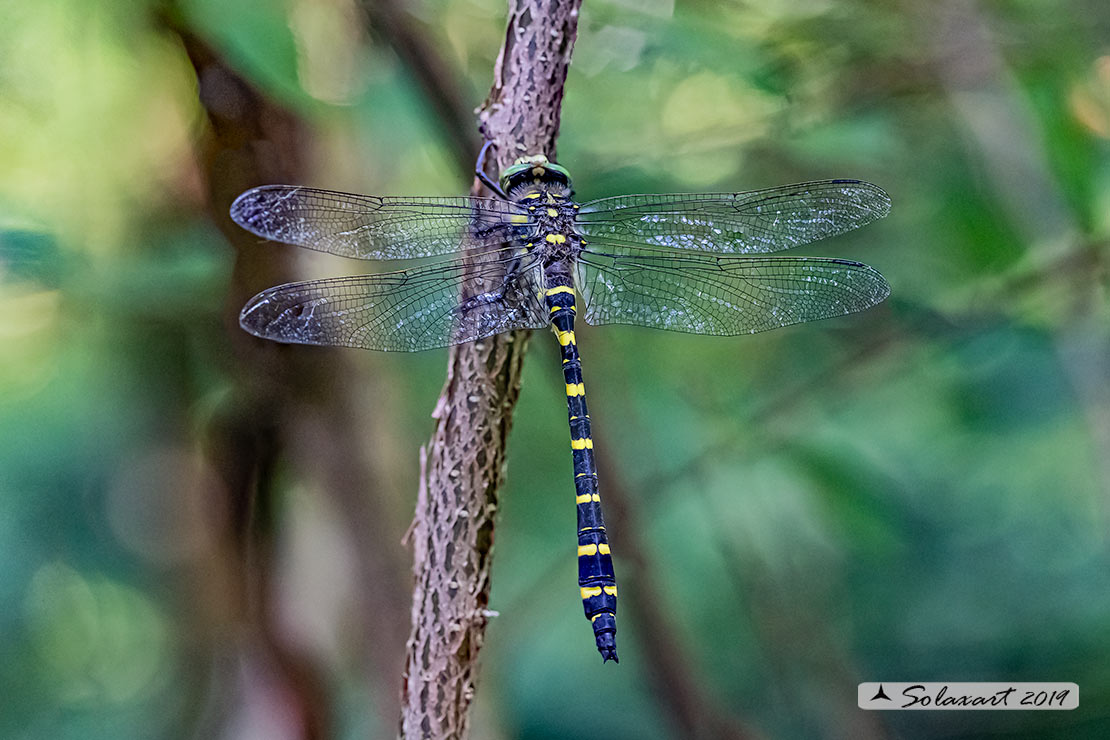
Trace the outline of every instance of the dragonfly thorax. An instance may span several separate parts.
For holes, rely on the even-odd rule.
[[[541,256],[545,273],[552,264],[575,258],[582,249],[582,240],[575,221],[578,205],[571,200],[567,186],[559,182],[540,181],[539,183],[526,182],[519,185],[508,194],[514,202],[527,209],[528,213],[517,236],[532,251]]]

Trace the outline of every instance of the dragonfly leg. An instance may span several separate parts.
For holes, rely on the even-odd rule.
[[[508,200],[508,196],[503,190],[498,182],[495,181],[486,174],[485,168],[488,151],[493,144],[493,141],[487,139],[484,143],[481,149],[476,162],[475,175],[491,192],[504,199]]]
[[[456,309],[461,315],[479,306],[501,302],[508,292],[511,285],[517,280],[522,259],[518,256],[509,263],[501,284],[496,290],[484,292],[470,297],[463,301]]]
[[[499,289],[475,295],[468,298],[459,304],[456,310],[459,314],[464,314],[480,306],[501,302],[504,299],[506,288],[504,284]]]

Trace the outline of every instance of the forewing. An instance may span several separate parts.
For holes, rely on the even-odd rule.
[[[292,283],[271,288],[253,297],[239,315],[242,327],[256,336],[288,343],[343,346],[388,351],[416,351],[463,343],[514,329],[547,327],[547,312],[538,297],[539,264],[532,255],[521,256],[507,249],[395,272]]]
[[[238,197],[231,207],[231,218],[242,227],[261,237],[347,257],[381,260],[439,256],[471,249],[496,248],[510,238],[514,229],[531,222],[526,210],[514,203],[493,199],[466,197],[378,197],[283,185],[269,185],[248,190]]]
[[[631,195],[604,198],[581,205],[577,217],[579,231],[588,238],[600,237],[629,246],[664,247],[719,253],[747,254],[766,253],[787,249],[852,230],[887,215],[892,202],[882,189],[870,183],[854,180],[827,180],[738,193]]]
[[[861,311],[879,303],[889,295],[889,286],[879,273],[863,263],[830,258],[722,256],[646,249],[615,254],[583,252],[577,264],[577,282],[586,306],[584,317],[588,324],[629,324],[682,332],[713,335],[747,334]]]

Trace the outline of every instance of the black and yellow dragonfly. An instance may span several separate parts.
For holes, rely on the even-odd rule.
[[[497,197],[376,197],[281,185],[262,186],[243,193],[230,208],[233,220],[258,236],[347,257],[370,260],[423,259],[427,261],[400,271],[290,283],[267,289],[247,302],[239,321],[248,332],[278,342],[342,346],[391,351],[417,351],[469,342],[506,331],[552,327],[560,345],[568,408],[577,506],[579,585],[585,611],[604,661],[617,660],[615,641],[617,589],[601,508],[589,417],[574,329],[580,295],[584,320],[590,324],[627,324],[708,335],[747,334],[860,311],[878,304],[890,294],[884,277],[865,264],[841,259],[764,255],[846,232],[888,215],[891,200],[878,186],[856,180],[827,180],[738,193],[626,195],[575,203],[568,170],[540,156],[521,158],[494,182],[483,172],[486,144],[476,173]]]

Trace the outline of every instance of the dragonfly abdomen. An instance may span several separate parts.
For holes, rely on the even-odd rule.
[[[581,364],[574,333],[575,295],[568,278],[560,275],[549,276],[545,298],[551,317],[551,323],[560,344],[568,408],[577,507],[579,584],[585,615],[592,625],[598,649],[604,660],[618,661],[615,643],[617,591],[610,547],[607,539],[601,507],[588,408],[586,403]]]

